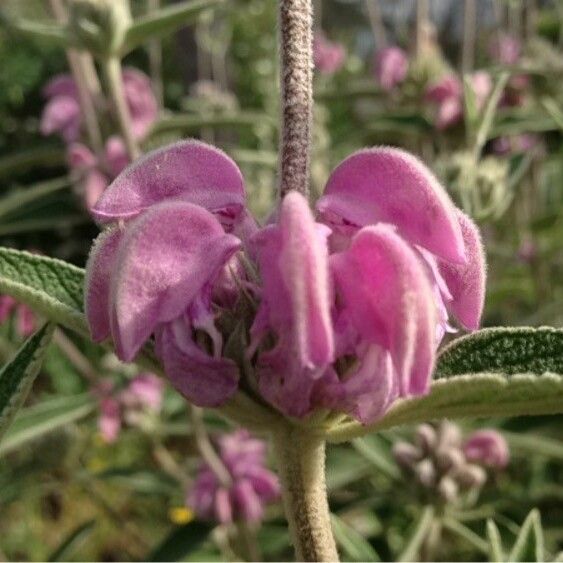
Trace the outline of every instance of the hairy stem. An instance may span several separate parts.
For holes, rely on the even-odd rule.
[[[332,532],[325,480],[325,443],[324,439],[310,433],[305,429],[283,424],[273,434],[274,453],[278,464],[282,487],[282,495],[290,532],[296,552],[297,561],[338,561],[338,554]]]
[[[126,102],[123,83],[121,64],[118,58],[112,56],[103,61],[103,65],[106,81],[116,118],[130,158],[134,162],[140,155],[140,150],[136,140],[133,135],[130,112]]]
[[[417,0],[416,7],[416,17],[415,40],[415,54],[417,58],[421,57],[425,48],[426,39],[429,32],[428,28],[429,24],[429,0]]]
[[[307,197],[309,193],[309,169],[312,114],[312,79],[313,75],[312,50],[312,0],[279,0],[280,65],[281,91],[281,107],[282,117],[280,147],[280,176],[279,193],[282,198],[291,190],[295,190]]]
[[[475,54],[476,28],[476,0],[464,0],[463,33],[461,60],[461,70],[464,74],[469,72],[473,69]]]

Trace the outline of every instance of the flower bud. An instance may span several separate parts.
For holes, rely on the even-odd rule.
[[[483,430],[471,434],[463,446],[466,457],[470,461],[480,463],[490,467],[499,468],[504,468],[508,463],[510,455],[507,443],[503,436],[498,432],[494,430]]]
[[[79,44],[87,49],[96,53],[106,55],[118,53],[123,44],[125,35],[131,24],[131,14],[126,0],[71,0],[69,7],[69,26],[72,33]]]
[[[459,488],[458,483],[450,476],[444,476],[440,481],[438,485],[438,492],[441,498],[448,503],[452,503],[456,501],[458,496]]]
[[[427,424],[421,424],[416,428],[415,435],[415,442],[424,453],[429,453],[434,450],[437,443],[437,437],[435,429],[431,425]]]
[[[394,443],[392,451],[397,464],[404,468],[413,470],[416,463],[421,460],[422,456],[421,450],[415,446],[407,442],[399,442],[395,444]]]
[[[434,465],[430,459],[424,459],[415,466],[415,474],[419,482],[426,487],[430,487],[433,486],[436,480],[436,469]]]
[[[458,482],[465,488],[480,488],[485,484],[487,477],[485,470],[480,466],[473,464],[466,464],[456,469],[455,476]]]
[[[447,420],[442,421],[438,430],[438,435],[439,447],[443,447],[446,448],[450,447],[457,448],[461,446],[462,440],[462,436],[460,428],[456,424],[451,422]]]
[[[462,451],[458,448],[451,447],[449,448],[442,447],[437,450],[435,456],[436,460],[436,464],[440,471],[446,472],[453,468],[456,468],[462,465],[465,461],[465,457]]]

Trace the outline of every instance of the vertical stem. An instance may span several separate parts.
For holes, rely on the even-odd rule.
[[[291,190],[295,190],[307,197],[309,193],[309,171],[312,116],[312,82],[313,74],[312,51],[312,9],[311,0],[279,0],[279,18],[281,77],[281,107],[282,117],[280,147],[280,176],[279,193],[282,198]]]
[[[387,46],[387,41],[386,32],[382,18],[379,0],[366,0],[365,2],[369,20],[376,46],[376,50],[381,50]]]
[[[415,41],[415,54],[418,59],[423,53],[426,37],[428,32],[429,10],[429,0],[417,0],[416,7],[416,18]]]
[[[155,39],[148,42],[148,53],[150,74],[154,92],[160,108],[163,106],[163,92],[162,69],[162,49],[160,39]],[[151,13],[159,10],[160,0],[147,0],[147,12]]]
[[[121,134],[124,140],[129,156],[132,161],[136,160],[140,155],[140,150],[136,140],[133,135],[130,112],[126,102],[123,84],[121,64],[119,59],[113,56],[103,60],[103,66],[107,84],[115,113],[119,126]]]
[[[463,37],[461,59],[461,70],[462,74],[470,72],[474,66],[475,51],[476,31],[476,0],[464,0],[463,31]]]
[[[296,552],[297,561],[338,561],[338,554],[332,532],[325,480],[325,439],[308,433],[303,429],[286,425],[275,430],[273,437],[274,454],[278,464],[282,487],[283,501],[291,535]]]

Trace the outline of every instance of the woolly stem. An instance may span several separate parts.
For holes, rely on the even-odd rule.
[[[297,561],[338,561],[338,554],[332,532],[325,480],[325,442],[323,438],[309,432],[305,429],[283,424],[273,434],[274,453],[278,464],[282,487],[282,496],[290,532],[296,552]]]
[[[475,54],[476,28],[476,0],[464,0],[463,33],[461,60],[461,69],[462,73],[467,73],[473,70]]]
[[[312,49],[312,0],[279,0],[280,67],[281,89],[281,107],[282,117],[280,147],[280,174],[279,193],[282,198],[291,190],[295,190],[307,197],[309,193],[309,171],[312,116],[312,80],[313,76]]]
[[[426,42],[426,38],[428,33],[429,15],[429,0],[417,0],[416,7],[416,16],[415,39],[415,54],[417,58],[421,57],[424,50],[424,46]]]
[[[129,156],[132,161],[136,160],[140,155],[140,150],[132,131],[130,112],[126,102],[123,84],[122,72],[120,60],[115,57],[111,56],[103,61],[103,67],[108,88],[116,118]]]

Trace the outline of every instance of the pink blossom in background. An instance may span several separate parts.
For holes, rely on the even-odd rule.
[[[521,41],[517,38],[505,33],[500,33],[492,38],[489,43],[489,55],[495,62],[506,65],[511,65],[516,64],[519,60],[521,55],[522,47]]]
[[[152,88],[150,80],[148,76],[142,72],[134,68],[125,68],[123,72],[123,85],[126,99],[131,116],[133,135],[138,139],[144,139],[157,119],[158,115],[158,104]]]
[[[530,263],[537,257],[538,253],[538,249],[537,245],[532,238],[526,237],[521,243],[517,251],[517,256],[518,260],[524,263]]]
[[[100,412],[98,420],[98,429],[103,440],[107,443],[112,443],[116,441],[121,431],[122,421],[121,407],[118,401],[112,397],[105,397],[100,402]]]
[[[409,64],[407,53],[400,48],[395,46],[391,46],[378,51],[375,56],[375,76],[378,83],[384,91],[390,91],[403,82],[407,76]]]
[[[346,59],[346,51],[343,45],[339,43],[330,41],[322,32],[316,32],[313,42],[313,57],[315,66],[321,73],[329,75],[333,74],[342,68]]]
[[[240,430],[233,433],[221,436],[218,441],[218,455],[227,472],[231,482],[225,484],[206,463],[202,465],[186,500],[187,505],[194,510],[200,518],[226,524],[236,521],[259,523],[263,517],[264,509],[267,504],[278,499],[280,494],[280,487],[277,477],[266,468],[266,443],[253,437],[245,430]]]
[[[224,355],[224,337],[219,320],[250,295],[257,305],[235,309],[249,311],[242,319],[250,335],[245,357],[254,367],[257,388],[266,400],[286,415],[304,417],[319,406],[346,412],[365,423],[381,417],[396,398],[427,393],[439,341],[450,326],[450,315],[467,329],[477,329],[483,305],[485,284],[484,256],[477,227],[456,208],[436,178],[418,159],[399,149],[377,148],[356,152],[334,170],[316,207],[316,217],[300,193],[287,194],[271,222],[261,229],[245,206],[244,180],[236,164],[218,149],[197,141],[184,141],[159,149],[127,168],[108,188],[91,211],[98,222],[108,227],[97,239],[88,261],[85,309],[93,340],[100,341],[112,336],[120,360],[131,361],[149,338],[155,336],[157,353],[171,382],[188,400],[202,407],[220,406],[238,390],[240,374],[236,361]]]
[[[129,408],[146,408],[155,411],[159,411],[162,405],[163,393],[163,380],[159,377],[150,373],[144,373],[134,377],[126,388],[121,393],[119,398],[122,404]]]
[[[492,142],[492,149],[495,154],[502,156],[527,152],[538,146],[540,142],[538,135],[531,133],[524,133],[517,135],[499,137]]]
[[[15,299],[7,295],[2,295],[0,298],[0,324],[6,323],[13,314],[15,317],[15,326],[17,334],[25,339],[32,334],[37,328],[37,322],[35,314],[28,306],[22,303],[18,303]]]
[[[463,446],[464,452],[468,460],[481,463],[489,467],[501,469],[507,466],[510,458],[509,448],[507,443],[503,436],[498,431],[490,429],[476,431],[468,437]]]

